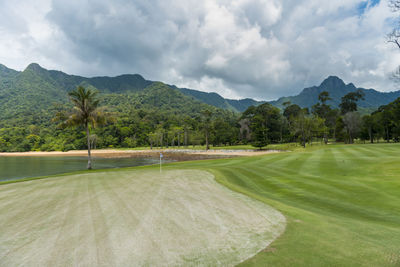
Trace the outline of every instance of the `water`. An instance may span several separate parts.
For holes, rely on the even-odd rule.
[[[85,170],[87,165],[87,157],[61,157],[0,157],[0,181],[13,180],[34,177],[44,176],[65,173],[74,171]],[[124,167],[139,166],[155,164],[159,162],[159,160],[154,158],[115,158],[111,159],[99,158],[94,158],[92,165],[94,169],[117,168]]]

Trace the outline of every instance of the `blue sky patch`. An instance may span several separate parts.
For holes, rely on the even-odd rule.
[[[363,2],[359,4],[357,9],[359,14],[361,15],[368,9],[376,5],[381,1],[379,0],[369,0],[367,1],[363,1]]]

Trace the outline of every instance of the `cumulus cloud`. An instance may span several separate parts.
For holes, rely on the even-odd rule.
[[[304,87],[318,84],[328,75],[338,75],[347,82],[384,91],[395,89],[388,76],[399,63],[400,55],[396,48],[385,42],[385,35],[391,28],[390,21],[395,15],[388,9],[386,1],[368,0],[334,0],[330,1],[308,0],[173,0],[169,1],[155,0],[118,0],[112,1],[100,0],[72,1],[46,0],[34,1],[22,0],[17,2],[9,1],[0,1],[0,62],[14,68],[21,69],[32,61],[38,62],[47,68],[61,69],[69,73],[91,76],[100,75],[116,75],[124,73],[139,73],[150,79],[162,81],[179,86],[208,91],[216,91],[226,97],[251,97],[259,99],[272,99],[284,95],[296,94]]]

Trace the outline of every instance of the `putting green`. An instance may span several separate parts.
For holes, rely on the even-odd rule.
[[[238,193],[233,192],[214,181],[213,175],[208,172],[199,170],[166,170],[161,174],[153,169],[138,169],[110,172],[90,173],[4,185],[0,185],[0,266],[51,266],[80,265],[85,266],[178,265],[234,265],[256,254],[266,247],[284,231],[286,221],[283,215],[269,206]]]

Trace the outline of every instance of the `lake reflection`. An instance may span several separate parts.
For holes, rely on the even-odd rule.
[[[87,165],[87,157],[64,157],[60,156],[54,157],[0,157],[0,181],[21,179],[25,178],[43,176],[65,173],[74,171],[85,170]],[[115,168],[148,165],[159,163],[158,159],[154,158],[94,158],[92,165],[94,169]]]

